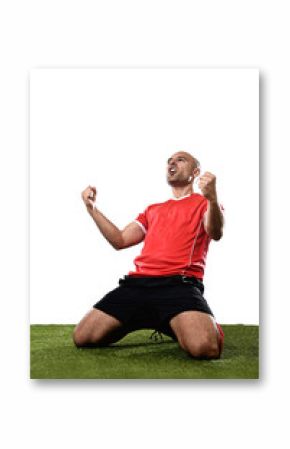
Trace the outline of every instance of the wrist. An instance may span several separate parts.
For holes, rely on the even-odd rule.
[[[91,215],[93,215],[94,211],[98,211],[97,210],[95,205],[88,205],[90,206],[86,206],[87,210],[87,212]]]

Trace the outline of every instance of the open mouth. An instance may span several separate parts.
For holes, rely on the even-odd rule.
[[[175,167],[170,167],[168,170],[168,174],[170,175],[174,175],[177,171]]]

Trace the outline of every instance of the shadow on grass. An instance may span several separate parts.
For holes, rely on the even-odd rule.
[[[145,347],[147,348],[159,346],[164,347],[164,345],[176,345],[177,343],[173,341],[162,341],[158,342],[154,342],[134,343],[126,343],[124,344],[116,343],[110,346],[107,346],[103,348],[109,350],[116,349],[120,350],[121,349],[140,348]]]

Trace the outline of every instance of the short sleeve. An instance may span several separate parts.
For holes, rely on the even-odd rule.
[[[134,222],[138,224],[141,228],[143,230],[144,234],[146,234],[148,229],[147,210],[146,209],[144,212],[139,214],[135,219]]]

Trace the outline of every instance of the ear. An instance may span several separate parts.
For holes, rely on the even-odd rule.
[[[200,168],[196,168],[198,167],[194,168],[193,173],[194,179],[198,177],[200,174]]]

